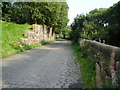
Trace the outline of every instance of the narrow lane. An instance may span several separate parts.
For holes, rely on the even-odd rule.
[[[80,79],[81,76],[80,71],[79,65],[77,63],[74,56],[73,51],[71,47],[71,42],[66,40],[60,40],[53,43],[49,44],[34,48],[35,49],[28,50],[20,53],[3,59],[2,66],[2,87],[5,88],[81,88]]]

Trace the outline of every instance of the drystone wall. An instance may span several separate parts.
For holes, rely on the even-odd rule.
[[[103,85],[103,83],[107,83],[112,84],[113,87],[120,87],[120,48],[113,46],[109,45],[94,41],[90,40],[81,39],[80,42],[80,44],[84,44],[86,50],[87,48],[89,55],[92,59],[93,60],[96,62],[96,82],[98,86],[98,87],[102,87]]]
[[[41,25],[33,24],[32,27],[33,30],[32,31],[26,30],[24,34],[24,36],[27,38],[21,38],[23,44],[26,45],[30,45],[41,42],[46,41],[54,40],[54,33],[52,29],[52,28],[49,27],[45,25]]]

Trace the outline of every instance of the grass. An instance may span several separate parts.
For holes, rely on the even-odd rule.
[[[20,45],[22,45],[22,43],[20,39],[21,38],[25,37],[24,36],[23,33],[24,35],[25,30],[31,30],[29,29],[30,25],[28,24],[18,24],[10,22],[6,22],[2,21],[0,22],[2,25],[2,58],[5,57],[15,54],[21,52],[25,50],[31,49],[38,46],[53,42],[54,41],[43,42],[32,45],[25,45],[21,47]]]
[[[88,57],[87,55],[87,51],[83,50],[85,49],[83,48],[79,45],[75,43],[74,42],[72,46],[74,51],[74,52],[80,65],[81,72],[82,74],[82,78],[81,76],[83,85],[84,88],[96,88],[96,82],[95,77],[96,79],[95,66],[95,62]]]

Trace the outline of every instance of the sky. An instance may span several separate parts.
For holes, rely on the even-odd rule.
[[[78,15],[76,14],[83,14],[90,13],[88,12],[96,8],[108,8],[119,1],[120,1],[120,0],[67,0],[67,3],[69,7],[68,16],[69,20],[70,20],[68,24],[69,25],[73,22],[74,18]]]

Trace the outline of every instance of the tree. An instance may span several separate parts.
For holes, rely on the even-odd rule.
[[[107,11],[107,12],[104,13],[104,16],[107,18],[105,20],[107,24],[106,29],[108,38],[107,39],[107,43],[113,45],[120,47],[120,41],[119,43],[120,39],[120,14],[119,16],[120,12],[120,0],[119,2],[110,7]]]
[[[53,30],[57,32],[57,31],[59,32],[63,31],[61,30],[66,27],[68,22],[68,6],[66,2],[8,2],[10,3],[6,2],[3,2],[2,10],[3,12],[3,18],[2,20],[15,22],[16,23],[22,24],[26,23],[33,24],[35,23],[44,25],[42,24],[44,24],[48,26],[53,28]]]
[[[68,27],[66,27],[62,30],[62,34],[64,39],[67,38],[71,37],[69,36],[71,31],[71,29],[68,25]]]
[[[85,15],[80,14],[82,15],[78,15],[76,16],[78,17],[74,18],[74,22],[71,24],[71,28],[72,30],[70,34],[70,38],[74,40],[76,42],[78,42],[79,38],[81,38],[80,33],[82,32],[83,24],[83,23],[86,19]]]
[[[72,29],[71,36],[72,39],[78,41],[79,38],[83,38],[87,39],[98,40],[98,38],[100,38],[106,40],[106,43],[109,44],[117,46],[120,46],[120,18],[120,0],[119,2],[115,4],[109,8],[103,8],[91,10],[88,14],[84,15],[77,15],[77,16],[74,20],[74,21],[71,25]]]

